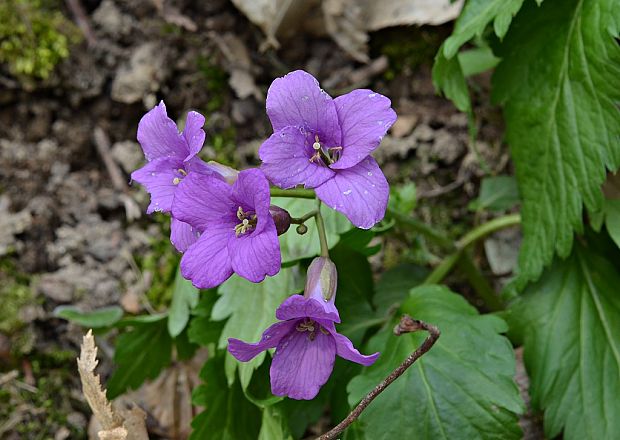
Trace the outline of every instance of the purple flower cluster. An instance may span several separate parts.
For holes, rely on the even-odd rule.
[[[255,283],[280,272],[281,260],[278,236],[288,229],[291,219],[287,212],[270,204],[270,182],[284,190],[301,185],[314,190],[319,199],[345,215],[357,227],[368,229],[384,217],[389,194],[389,185],[371,154],[396,118],[389,99],[370,90],[357,90],[334,99],[321,90],[316,79],[306,72],[296,71],[273,81],[267,96],[267,111],[275,133],[260,146],[261,168],[239,171],[213,162],[205,163],[198,156],[205,140],[204,117],[197,112],[188,112],[184,132],[179,132],[176,125],[168,116],[163,102],[147,113],[139,123],[138,137],[147,161],[146,165],[132,173],[132,179],[142,184],[150,194],[151,201],[146,213],[159,211],[171,214],[171,242],[182,254],[181,273],[197,287],[205,289],[219,286],[234,273]],[[371,365],[379,355],[362,356],[347,338],[336,331],[335,325],[340,319],[335,303],[337,273],[335,265],[327,257],[314,259],[309,268],[304,296],[292,295],[274,312],[280,321],[267,329],[258,343],[251,344],[234,339],[229,339],[229,352],[240,361],[248,361],[263,351],[276,348],[270,372],[273,394],[298,399],[312,399],[331,374],[336,355],[364,365]]]

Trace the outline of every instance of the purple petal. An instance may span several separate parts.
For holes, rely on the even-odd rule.
[[[177,219],[193,226],[200,232],[212,226],[217,227],[221,226],[233,231],[237,219],[231,214],[235,209],[235,203],[231,200],[232,187],[216,177],[203,175],[199,173],[190,172],[180,183],[175,194],[172,210],[173,216]]]
[[[205,117],[199,113],[190,110],[187,115],[185,127],[182,135],[188,147],[188,156],[183,160],[187,161],[194,157],[202,148],[206,136],[203,128],[205,121]]]
[[[220,178],[220,180],[225,180],[216,170],[213,166],[205,162],[197,156],[192,157],[192,158],[185,162],[185,166],[188,173],[191,172],[195,172],[200,174],[209,175]]]
[[[314,398],[318,393],[322,385],[325,384],[332,372],[336,353],[335,341],[331,335],[318,331],[313,332],[314,338],[310,337],[311,332],[294,330],[285,335],[277,346],[271,366],[270,373],[272,393],[278,396],[287,396],[293,399],[309,400]]]
[[[389,195],[389,185],[377,163],[372,157],[368,156],[363,161],[351,168],[338,171],[334,177],[315,189],[317,196],[330,207],[341,212],[356,226],[363,229],[369,229],[384,217]]]
[[[377,148],[388,130],[396,120],[397,116],[391,106],[391,101],[386,97],[367,89],[359,89],[334,99],[342,132],[342,155],[338,161],[331,165],[331,169],[344,169],[352,167],[361,161]]]
[[[199,237],[198,231],[190,225],[174,218],[171,218],[171,233],[170,238],[171,242],[179,252],[185,252],[187,248],[196,242]]]
[[[228,338],[228,351],[238,360],[242,362],[247,362],[265,350],[276,347],[282,338],[293,329],[297,322],[288,321],[286,322],[279,322],[272,325],[266,329],[262,336],[260,341],[256,343],[247,343],[234,338]]]
[[[341,135],[336,110],[333,99],[321,89],[317,80],[307,72],[297,70],[273,81],[268,91],[266,102],[267,113],[271,121],[274,132],[289,126],[299,126],[320,136],[321,141],[329,146],[336,146],[341,145]]]
[[[136,181],[144,186],[151,196],[151,201],[146,213],[150,214],[155,211],[170,212],[172,206],[174,195],[177,189],[176,180],[184,176],[177,170],[184,168],[181,159],[173,158],[162,158],[153,160],[131,174],[131,179]]]
[[[302,184],[307,188],[315,188],[333,176],[335,172],[329,168],[310,161],[313,154],[311,146],[307,144],[308,133],[299,128],[290,126],[276,132],[262,144],[259,150],[259,156],[263,162],[261,169],[273,184],[279,187],[287,189]]]
[[[138,125],[137,138],[144,152],[146,159],[149,161],[160,158],[175,157],[183,160],[189,153],[187,145],[185,141],[179,132],[175,123],[167,116],[165,104],[162,100],[159,105],[155,107],[142,117]]]
[[[330,322],[328,321],[339,323],[340,319],[338,312],[335,308],[331,308],[327,302],[321,301],[311,298],[306,298],[300,295],[292,295],[281,304],[276,311],[276,317],[280,320],[285,320],[306,318],[310,318]]]
[[[236,273],[252,282],[257,283],[263,281],[266,276],[274,276],[279,272],[281,265],[281,258],[279,242],[274,222],[271,216],[267,215],[266,224],[262,232],[255,231],[247,235],[233,236],[229,239],[228,248],[232,261],[232,267]]]
[[[221,228],[210,228],[202,233],[198,241],[189,247],[182,257],[180,266],[183,277],[192,281],[193,285],[200,289],[204,289],[216,287],[225,281],[231,276],[233,272],[230,259],[227,248],[227,244],[231,234],[234,235],[234,231],[230,228],[219,227]]]
[[[380,354],[379,351],[371,355],[363,355],[354,347],[352,342],[345,336],[337,332],[333,324],[327,324],[325,327],[329,333],[333,336],[336,343],[337,355],[347,360],[366,366],[372,365],[376,360]]]
[[[240,172],[237,179],[232,187],[231,199],[236,203],[235,209],[239,206],[246,210],[253,210],[257,216],[258,221],[253,233],[253,235],[261,233],[267,227],[274,222],[269,213],[270,199],[270,192],[269,183],[261,170],[257,169],[248,169]]]

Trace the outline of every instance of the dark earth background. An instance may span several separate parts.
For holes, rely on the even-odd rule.
[[[499,109],[488,105],[489,74],[471,78],[478,128],[476,152],[469,140],[467,116],[457,111],[452,103],[436,95],[431,79],[432,60],[440,44],[450,34],[452,23],[435,26],[396,26],[372,32],[368,44],[369,63],[360,63],[316,25],[311,32],[299,29],[289,38],[280,39],[280,49],[266,48],[264,33],[227,0],[179,1],[169,5],[150,0],[92,0],[57,4],[67,21],[80,24],[84,34],[47,79],[23,80],[0,66],[0,439],[86,438],[91,414],[80,390],[75,361],[84,329],[54,316],[53,311],[58,305],[73,304],[84,310],[119,303],[127,313],[145,313],[164,309],[169,305],[171,284],[178,258],[167,240],[167,217],[144,215],[148,197],[140,187],[128,185],[130,173],[144,162],[136,137],[137,122],[148,109],[164,98],[170,117],[180,122],[190,108],[205,114],[207,139],[201,156],[240,168],[257,165],[257,147],[271,132],[263,101],[272,79],[299,68],[312,72],[331,95],[343,94],[353,88],[368,87],[391,98],[399,119],[375,155],[393,187],[415,181],[418,203],[412,214],[457,238],[482,216],[468,209],[483,176],[512,173]],[[201,364],[178,365],[130,398],[143,404],[149,412],[149,427],[154,437],[182,438],[194,410],[188,406],[191,385]],[[433,249],[422,246],[414,235],[388,234],[379,239],[385,247],[372,261],[376,274],[402,261],[433,263]],[[114,332],[98,339],[101,375],[104,380],[110,374]],[[510,261],[517,237],[510,233],[502,239]],[[467,287],[456,274],[448,281],[467,296]],[[480,265],[493,277],[483,251],[479,250]]]

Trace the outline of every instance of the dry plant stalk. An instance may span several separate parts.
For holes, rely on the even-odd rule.
[[[97,433],[101,440],[148,440],[148,435],[145,423],[146,414],[137,406],[129,410],[120,410],[116,408],[107,400],[106,391],[102,388],[99,375],[94,372],[98,363],[97,356],[97,349],[91,329],[83,338],[80,355],[77,360],[78,370],[82,383],[83,393],[97,421],[101,424],[102,430]]]

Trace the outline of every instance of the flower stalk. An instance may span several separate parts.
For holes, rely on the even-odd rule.
[[[321,202],[319,199],[317,202],[317,208],[315,216],[315,220],[320,243],[320,254],[322,257],[329,258],[329,248],[327,240],[325,226],[323,218],[320,210],[321,206]]]

